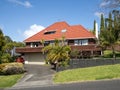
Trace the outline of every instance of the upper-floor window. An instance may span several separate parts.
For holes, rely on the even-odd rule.
[[[86,39],[87,40],[82,40],[82,45],[88,45],[88,40]]]
[[[86,39],[82,39],[84,40],[74,40],[74,45],[88,45],[88,40]]]
[[[79,45],[79,40],[74,40],[74,45]]]
[[[44,35],[53,34],[57,31],[48,31],[44,33]]]
[[[38,47],[40,43],[36,42],[34,42],[30,44],[30,47]]]

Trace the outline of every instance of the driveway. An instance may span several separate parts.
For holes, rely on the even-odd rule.
[[[56,71],[52,70],[50,66],[44,65],[36,65],[28,64],[26,65],[25,66],[25,70],[26,68],[27,72],[21,80],[11,88],[15,88],[13,89],[18,88],[16,89],[21,88],[36,87],[39,86],[37,87],[44,86],[48,86],[53,85],[53,83],[52,78],[55,72]]]

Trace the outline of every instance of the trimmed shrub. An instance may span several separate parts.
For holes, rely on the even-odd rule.
[[[22,63],[8,63],[4,64],[0,64],[0,74],[1,74],[4,75],[2,74],[7,75],[20,74],[25,72],[25,71],[24,67]]]
[[[3,69],[5,68],[6,64],[4,63],[5,64],[0,64],[0,75],[3,74]]]
[[[105,50],[104,53],[104,58],[112,58],[113,56],[112,51],[110,50]]]

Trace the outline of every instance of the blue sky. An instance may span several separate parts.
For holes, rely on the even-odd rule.
[[[56,22],[62,21],[66,21],[68,24],[73,25],[80,24],[84,26],[85,28],[89,29],[93,29],[93,21],[96,20],[99,24],[100,20],[99,16],[100,14],[100,3],[103,1],[101,0],[1,0],[0,3],[0,13],[1,11],[0,18],[0,26],[2,29],[4,34],[9,36],[15,41],[22,41],[26,38],[33,34],[50,25]]]

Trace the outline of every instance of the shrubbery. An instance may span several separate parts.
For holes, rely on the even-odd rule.
[[[105,50],[104,53],[104,58],[113,58],[113,54],[111,50]],[[120,52],[115,51],[117,52],[115,52],[116,57],[120,57]]]
[[[3,63],[5,64],[0,64],[0,74],[2,75],[6,75],[19,74],[26,72],[25,71],[24,67],[22,63]]]
[[[110,50],[105,50],[104,53],[104,58],[112,58],[113,56],[112,51]]]
[[[1,62],[4,63],[9,63],[11,59],[11,57],[9,53],[5,53],[3,54],[1,60],[2,58]]]

